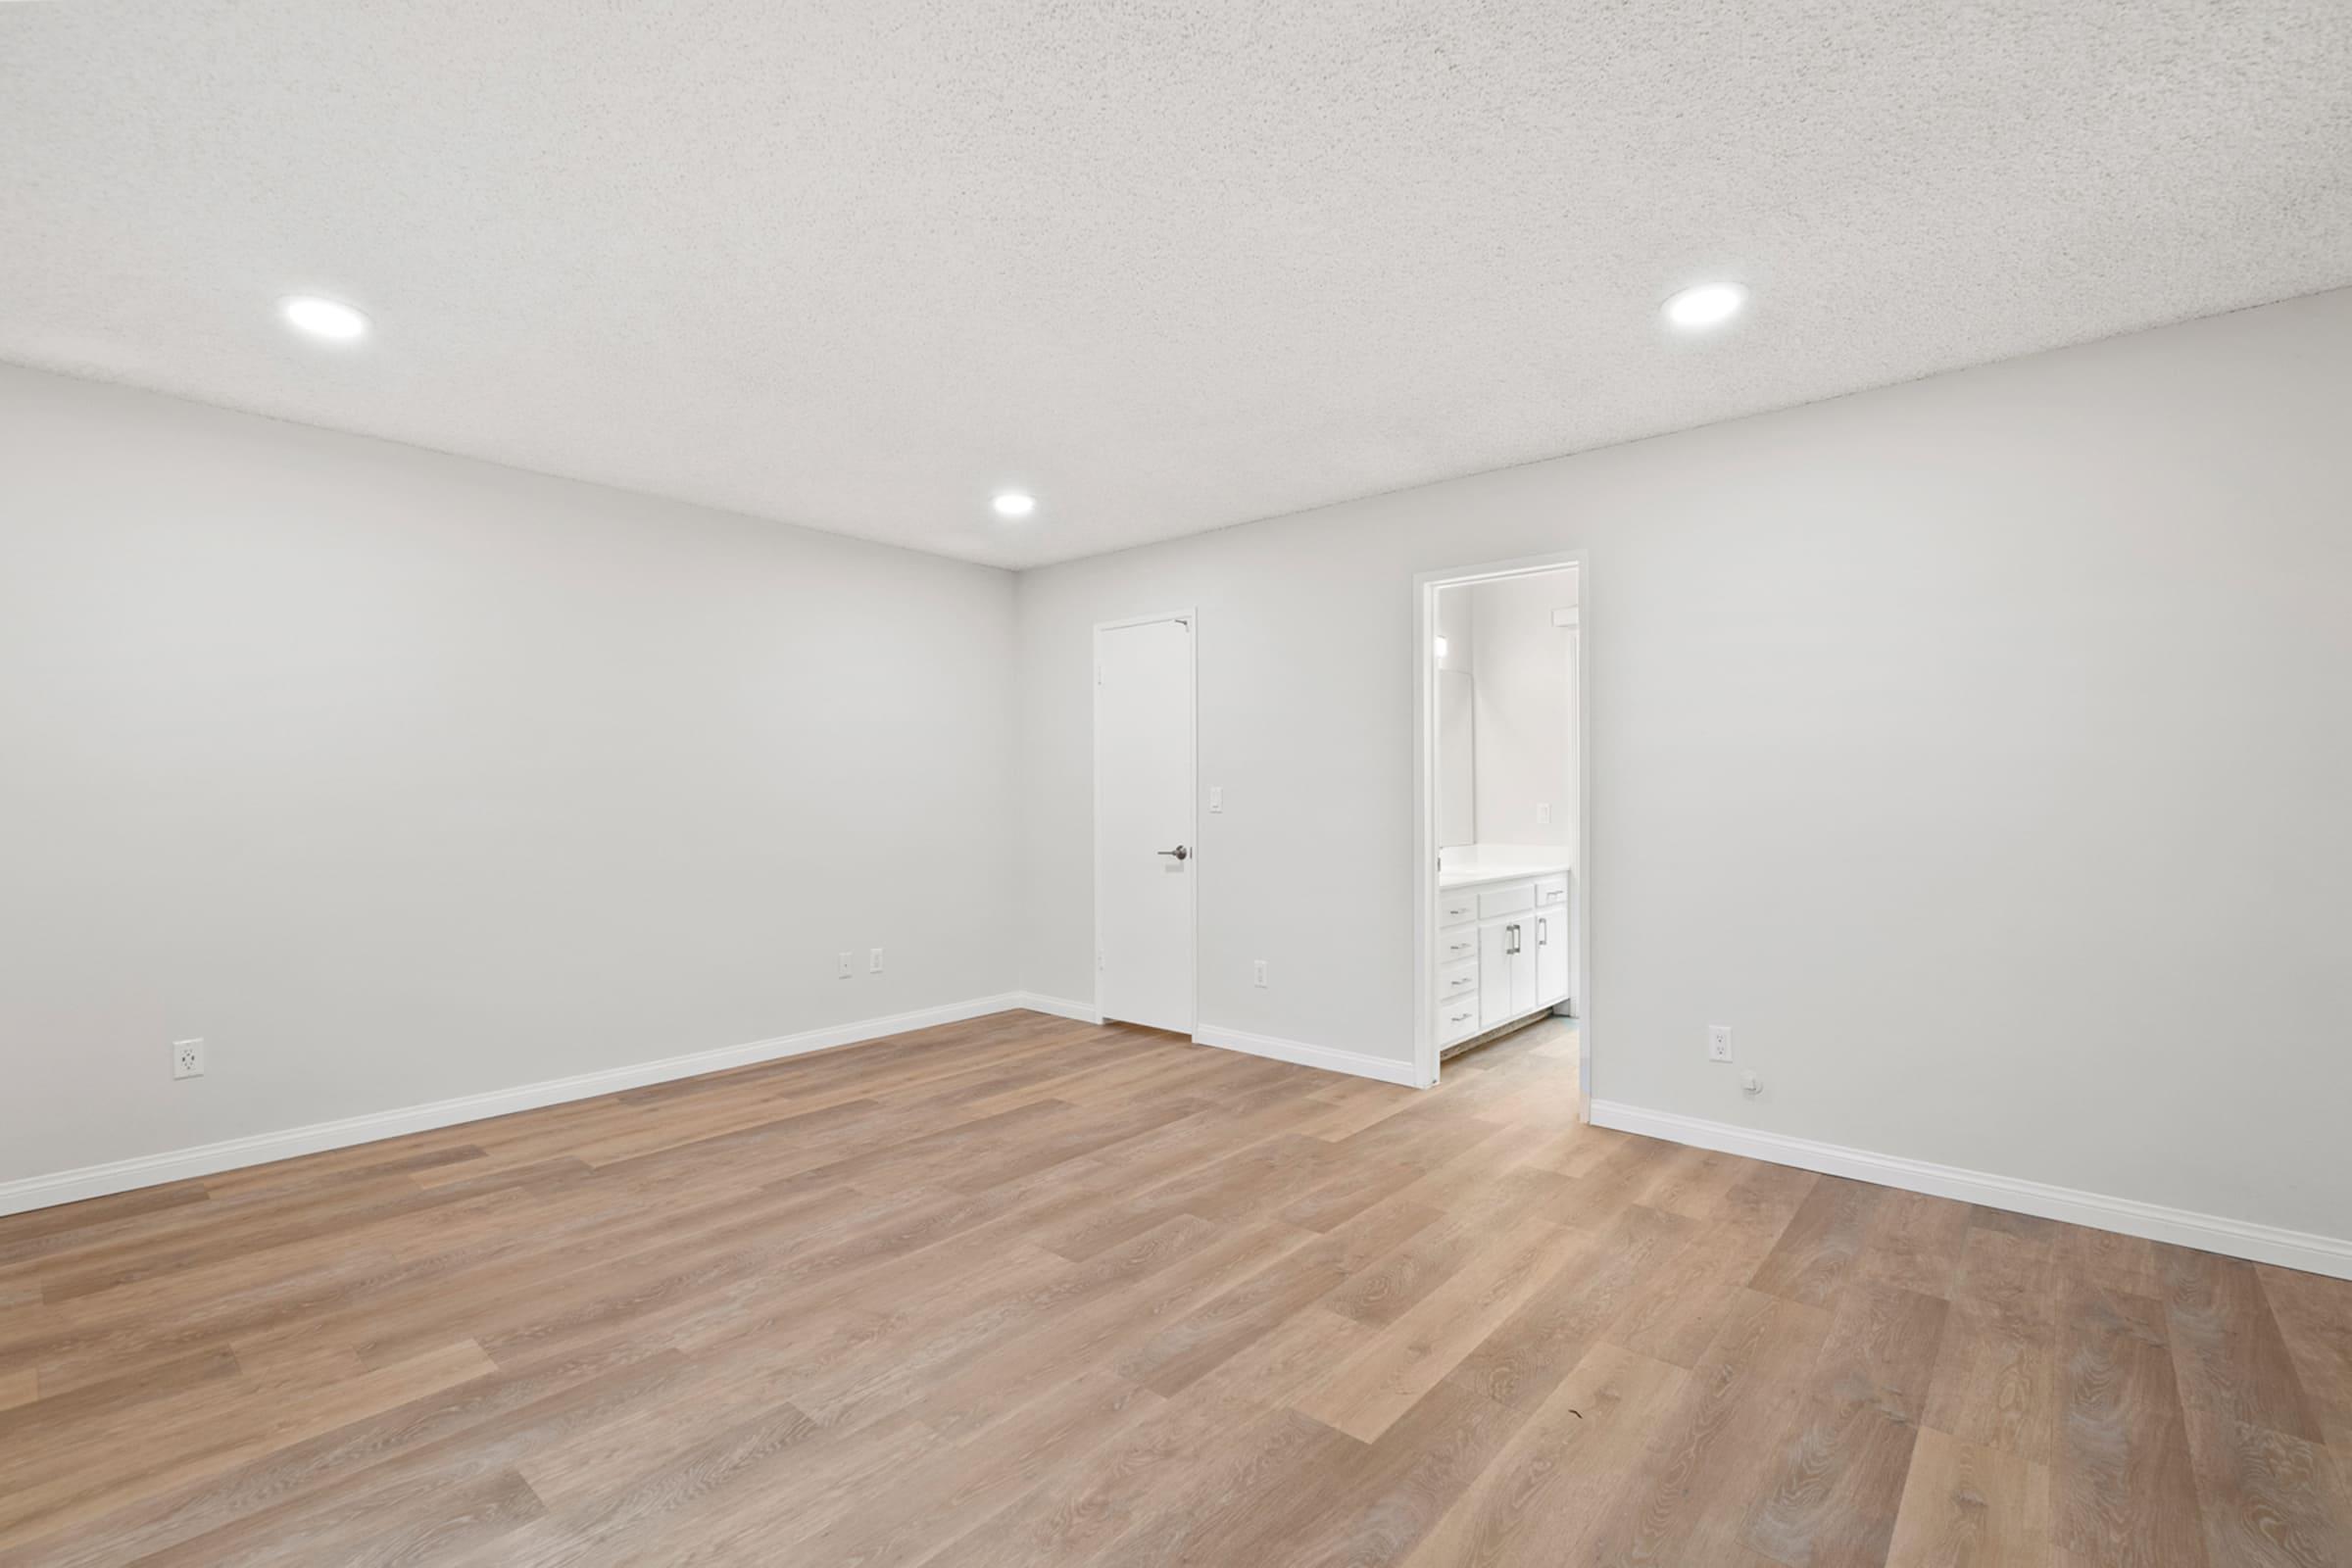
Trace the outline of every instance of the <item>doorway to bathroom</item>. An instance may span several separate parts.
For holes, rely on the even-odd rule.
[[[1549,1019],[1576,1020],[1556,1027],[1577,1053],[1580,1102],[1590,1098],[1587,703],[1585,697],[1587,569],[1581,553],[1422,574],[1416,581],[1417,715],[1416,1069],[1423,1084],[1437,1083],[1445,1060]]]

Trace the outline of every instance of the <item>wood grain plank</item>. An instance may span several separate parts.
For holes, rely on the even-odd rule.
[[[1920,1430],[1886,1559],[1886,1568],[2051,1568],[2049,1477],[2046,1468],[2000,1450],[1980,1446],[1928,1428]]]
[[[1248,1543],[1296,1528],[1302,1498],[1327,1495],[1333,1477],[1352,1473],[1361,1461],[1362,1445],[1296,1411],[1282,1409],[1254,1418],[1207,1450],[1209,1457],[1182,1478],[1162,1501],[1108,1544],[1100,1557],[1057,1556],[1035,1561],[1118,1563],[1123,1568],[1162,1568],[1174,1564],[1236,1563],[1274,1560],[1250,1554]]]
[[[2061,1226],[2052,1242],[2051,1254],[2061,1275],[2105,1290],[2160,1299],[2167,1294],[2156,1244],[2145,1239],[2076,1226]]]
[[[334,1430],[273,1447],[220,1472],[108,1512],[103,1531],[75,1530],[44,1537],[23,1552],[0,1551],[0,1564],[40,1563],[45,1568],[87,1568],[129,1560],[299,1498],[300,1508],[343,1506],[344,1496],[432,1474],[444,1485],[458,1475],[478,1476],[509,1467],[566,1432],[666,1401],[693,1367],[674,1353],[634,1347],[608,1356],[485,1378],[397,1403]],[[299,1510],[277,1516],[290,1525]]]
[[[1553,1278],[1580,1263],[1591,1237],[1557,1227],[1542,1214],[1533,1214],[1502,1230],[1452,1273],[1444,1284],[1372,1337],[1363,1350],[1294,1400],[1297,1408],[1361,1441],[1373,1443],[1507,1316]]]
[[[1502,1171],[1457,1199],[1441,1219],[1372,1263],[1326,1298],[1325,1306],[1369,1326],[1390,1324],[1450,1277],[1501,1228],[1530,1213],[1564,1224],[1563,1200],[1572,1192],[1572,1180],[1541,1167],[1527,1166]]]
[[[1212,1387],[1241,1356],[1174,1400],[1165,1402],[1105,1447],[1093,1466],[1065,1481],[1035,1486],[966,1534],[938,1545],[930,1560],[962,1568],[1029,1568],[1035,1565],[1118,1561],[1108,1549],[1131,1532],[1174,1531],[1179,1500],[1195,1494],[1214,1506],[1287,1469],[1294,1447],[1342,1454],[1348,1440],[1288,1410]],[[1251,1355],[1288,1338],[1288,1330],[1244,1353]],[[1334,1314],[1323,1314],[1322,1323],[1349,1323]],[[1141,1550],[1141,1539],[1125,1549]]]
[[[1651,1207],[1699,1221],[1712,1220],[1731,1191],[1746,1178],[1754,1167],[1753,1162],[1734,1155],[1693,1148],[1678,1149],[1642,1191],[1640,1200]]]
[[[1752,1173],[1718,1202],[1718,1216],[1687,1241],[1627,1302],[1605,1333],[1610,1341],[1635,1352],[1687,1368],[1697,1364],[1809,1192],[1813,1183],[1759,1182]]]
[[[1411,1203],[1386,1202],[1355,1217],[1329,1234],[1278,1259],[1156,1334],[1149,1343],[1120,1359],[1121,1373],[1171,1396],[1278,1324],[1343,1285],[1351,1274],[1437,1219],[1437,1211]]]
[[[1648,1425],[1655,1411],[1678,1403],[1689,1378],[1685,1370],[1604,1344],[1595,1346],[1567,1375],[1425,1537],[1410,1559],[1413,1568],[1504,1568],[1513,1564],[1576,1560],[1579,1546],[1606,1502],[1631,1483],[1643,1456]]]
[[[1137,1425],[1164,1403],[1157,1396],[1101,1366],[1044,1387],[1023,1402],[1007,1402],[997,1419],[976,1425],[894,1472],[889,1483],[901,1503],[893,1509],[853,1509],[804,1540],[798,1549],[810,1560],[871,1568],[899,1568],[926,1557],[940,1541],[960,1536],[998,1511],[1008,1499]]]
[[[2063,1417],[2052,1468],[2053,1544],[2089,1560],[2130,1568],[2201,1568],[2208,1562],[2193,1467],[2159,1301],[2076,1283],[2066,1304],[2061,1336]]]
[[[2259,1426],[2311,1443],[2324,1442],[2324,1434],[2303,1392],[2300,1374],[2279,1331],[2253,1263],[2175,1247],[2164,1247],[2158,1259],[2165,1286],[2166,1334],[2175,1354],[2175,1370],[2183,1403],[2220,1420]]]
[[[1924,1420],[1928,1426],[1977,1446],[1996,1448],[2036,1464],[2050,1464],[2056,1447],[2061,1402],[2059,1329],[2063,1297],[2046,1243],[1989,1229],[1972,1228],[1965,1242]]]
[[[220,1529],[140,1559],[141,1568],[204,1568],[231,1562],[243,1568],[301,1568],[325,1560],[370,1568],[448,1561],[484,1543],[501,1540],[546,1513],[543,1505],[519,1476],[510,1469],[453,1485],[438,1477],[413,1479],[404,1484],[351,1495],[342,1506],[319,1509],[288,1507],[247,1514]]]
[[[2266,1301],[2293,1362],[2305,1397],[2329,1446],[2342,1454],[2352,1454],[2352,1283],[2262,1264],[2255,1270]]]
[[[1595,1520],[1575,1561],[1692,1563],[1738,1560],[1755,1550],[1742,1540],[1748,1515],[1781,1457],[1775,1441],[1805,1401],[1809,1374],[1830,1329],[1827,1311],[1773,1295],[1747,1290],[1672,1407],[1653,1423],[1641,1467]]]
[[[1562,1270],[1483,1340],[1449,1376],[1507,1405],[1530,1408],[1546,1397],[1653,1278],[1694,1231],[1693,1221],[1630,1204],[1587,1254],[1591,1267]]]
[[[1971,1205],[1923,1194],[1895,1191],[1886,1193],[1865,1236],[1855,1270],[1855,1278],[1948,1298],[1953,1292],[1970,1228]]]
[[[2336,1469],[2340,1461],[2324,1446],[2200,1406],[2187,1410],[2187,1438],[2208,1549],[2215,1565],[2260,1565],[2264,1568],[2335,1568],[2352,1561],[2352,1519]]]
[[[466,1341],[374,1372],[351,1368],[309,1387],[267,1391],[213,1417],[184,1395],[172,1396],[181,1418],[165,1423],[162,1435],[141,1429],[141,1443],[93,1439],[50,1447],[0,1485],[0,1546],[13,1545],[54,1531],[81,1528],[122,1506],[219,1473],[277,1446],[333,1429],[375,1409],[496,1372],[479,1348]],[[166,1439],[161,1452],[145,1445],[155,1435]]]
[[[1813,1188],[1750,1281],[1748,1288],[1809,1305],[1825,1306],[1852,1270],[1881,1204],[1890,1197],[1886,1190],[1840,1178],[1824,1176]]]
[[[1913,1446],[1949,1305],[1940,1297],[1856,1280],[1840,1295],[1803,1404],[1776,1444],[1780,1457],[1777,1471],[1748,1513],[1743,1539],[1750,1547],[1793,1568],[1876,1568],[1885,1561],[1912,1460]]]
[[[1233,1532],[1210,1544],[1209,1562],[1281,1562],[1300,1568],[1373,1568],[1401,1562],[1493,1460],[1534,1410],[1496,1403],[1467,1386],[1446,1382],[1431,1390],[1374,1444],[1323,1468],[1307,1505],[1295,1496],[1286,1510],[1262,1510],[1246,1532]]]
[[[121,1220],[208,1201],[212,1196],[203,1180],[191,1180],[161,1185],[0,1217],[0,1261],[14,1260],[22,1244],[53,1236],[95,1231]]]

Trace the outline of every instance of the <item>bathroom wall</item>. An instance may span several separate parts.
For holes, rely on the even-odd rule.
[[[1482,582],[1469,586],[1475,675],[1475,820],[1479,843],[1572,848],[1576,840],[1578,763],[1574,653],[1577,631],[1554,624],[1554,610],[1573,610],[1577,603],[1575,572],[1562,571]]]

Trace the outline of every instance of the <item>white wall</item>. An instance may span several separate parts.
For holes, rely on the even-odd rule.
[[[1020,576],[71,380],[0,370],[0,1181],[1012,990],[1091,996],[1088,630],[1096,619],[1198,606],[1203,782],[1225,786],[1226,810],[1200,818],[1202,1022],[1403,1061],[1411,1054],[1411,575],[1582,546],[1588,703],[1592,707],[1595,1091],[1604,1100],[2325,1234],[2352,1236],[2345,887],[2352,886],[2352,292],[2340,292],[1707,429],[1366,501]],[[1702,1025],[1727,1021],[1769,1093],[1752,1103],[1700,1052]],[[171,1083],[165,1043],[194,1033],[212,1042],[207,1079]],[[889,971],[834,981],[831,953],[881,944]]]
[[[1577,606],[1575,572],[1567,570],[1481,582],[1470,587],[1476,676],[1475,762],[1476,833],[1481,844],[1573,848],[1575,842],[1577,760],[1570,629],[1553,623],[1553,611]],[[1539,806],[1548,807],[1548,821],[1538,821]]]
[[[1003,913],[1011,884],[1012,577],[1000,571],[74,380],[0,368],[0,1181],[1004,993],[1016,979]],[[172,1083],[167,1043],[198,1034],[210,1042],[207,1077]],[[833,953],[860,953],[856,979],[832,978]],[[886,947],[886,972],[864,973],[864,949]]]
[[[1202,782],[1225,787],[1225,811],[1201,816],[1200,998],[1203,1023],[1407,1060],[1412,1041],[1412,574],[1584,546],[1585,695],[1592,708],[1594,1092],[1600,1099],[2338,1237],[2351,1236],[2352,953],[2344,903],[2352,861],[2352,291],[2342,291],[1800,409],[1022,574],[1020,585],[1025,985],[1074,999],[1090,996],[1088,637],[1095,620],[1198,605]],[[1750,1103],[1701,1047],[1706,1023],[1729,1022],[1768,1093]],[[1262,956],[1274,983],[1253,990],[1248,962]]]

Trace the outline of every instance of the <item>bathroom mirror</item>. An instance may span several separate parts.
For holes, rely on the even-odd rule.
[[[1440,849],[1467,846],[1476,843],[1475,807],[1475,684],[1471,670],[1443,667],[1436,672],[1438,727],[1437,766],[1438,841]]]

